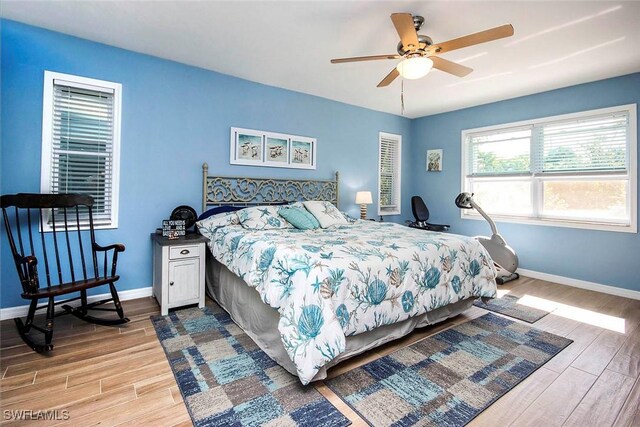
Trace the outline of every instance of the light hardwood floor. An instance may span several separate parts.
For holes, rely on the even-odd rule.
[[[159,313],[159,307],[151,297],[124,302],[125,311],[131,322],[120,329],[91,325],[69,316],[57,318],[53,353],[45,357],[33,352],[24,345],[16,333],[13,321],[3,321],[0,325],[0,406],[3,425],[63,425],[191,426],[190,418],[148,316]],[[499,287],[500,292],[520,296],[536,306],[550,304],[556,307],[555,311],[533,325],[538,328],[570,338],[575,342],[491,406],[472,422],[470,426],[612,426],[640,426],[640,301],[597,293],[527,278]],[[333,376],[380,357],[422,338],[484,314],[485,310],[473,307],[465,313],[444,323],[417,331],[411,335],[341,364],[329,372]],[[48,409],[67,410],[69,417],[67,421],[43,420],[16,423],[6,419],[15,410],[43,410]],[[366,424],[321,382],[315,387],[358,427]]]

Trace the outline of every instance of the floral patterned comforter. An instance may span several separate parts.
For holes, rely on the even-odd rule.
[[[395,323],[469,297],[496,297],[495,272],[492,261],[482,245],[471,237],[412,229],[398,224],[367,221],[357,221],[352,224],[323,229],[303,231],[295,229],[250,231],[236,225],[210,230],[200,230],[210,238],[209,246],[215,258],[259,292],[263,301],[280,312],[279,330],[286,350],[297,368],[298,375],[303,384],[307,384],[322,366],[338,356],[345,348],[345,336],[358,334],[380,326]]]

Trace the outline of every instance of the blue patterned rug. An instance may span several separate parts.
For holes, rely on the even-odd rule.
[[[325,382],[335,393],[372,426],[409,426],[417,424],[423,426],[463,426],[570,344],[571,340],[529,327],[488,312],[481,317],[441,332]]]
[[[231,319],[219,306],[202,308],[193,308],[172,312],[167,316],[153,316],[151,320],[168,359],[190,415],[195,426],[255,426],[267,424],[274,426],[346,426],[351,423],[312,386],[303,386],[296,377],[290,374],[268,357]]]
[[[534,308],[518,304],[520,298],[512,295],[503,295],[502,297],[490,300],[485,304],[480,298],[474,302],[474,306],[515,318],[530,323],[534,323],[550,313],[549,311]]]

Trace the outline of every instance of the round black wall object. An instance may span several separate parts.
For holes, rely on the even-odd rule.
[[[197,219],[197,214],[195,210],[189,206],[183,205],[175,208],[171,213],[170,220],[185,220],[185,229],[190,229],[195,223]]]

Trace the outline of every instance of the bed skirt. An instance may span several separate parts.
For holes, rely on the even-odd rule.
[[[206,270],[206,282],[207,294],[229,313],[233,321],[245,331],[267,355],[292,374],[297,376],[296,367],[289,357],[283,345],[278,328],[279,316],[277,311],[263,302],[258,292],[247,284],[214,258],[207,249]],[[417,328],[435,324],[462,313],[472,305],[475,299],[469,298],[392,325],[386,325],[364,333],[347,337],[345,351],[318,371],[312,381],[325,379],[327,375],[327,369],[344,360],[386,343],[405,336]]]

